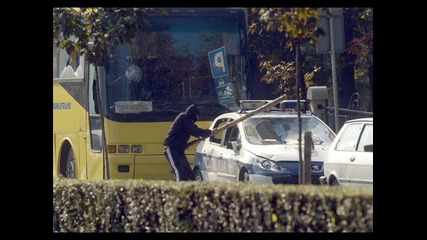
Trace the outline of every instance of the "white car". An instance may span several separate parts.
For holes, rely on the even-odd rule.
[[[373,118],[360,118],[358,119],[348,120],[340,130],[332,144],[324,163],[324,176],[320,178],[321,184],[330,185],[337,185],[368,188],[373,189]]]
[[[205,181],[249,181],[261,183],[282,184],[298,184],[299,174],[298,116],[295,110],[296,101],[285,100],[280,104],[281,108],[274,108],[254,115],[232,127],[220,132],[216,135],[199,143],[196,150],[193,170],[196,180]],[[302,124],[302,158],[304,154],[304,131],[312,131],[313,147],[311,151],[311,162],[312,184],[319,184],[319,177],[323,175],[323,159],[330,145],[335,137],[335,133],[319,118],[308,112],[301,112]],[[240,118],[252,110],[242,107],[242,110],[223,114],[217,117],[211,124],[210,129],[217,128],[232,121]],[[288,103],[294,103],[290,109]],[[245,101],[241,101],[241,106],[244,106]]]

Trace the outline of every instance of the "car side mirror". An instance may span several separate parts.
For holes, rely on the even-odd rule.
[[[231,149],[235,152],[239,151],[240,149],[240,145],[236,142],[238,141],[229,141],[226,143],[226,147],[227,149]]]
[[[364,151],[367,152],[373,152],[373,144],[369,144],[364,146]]]

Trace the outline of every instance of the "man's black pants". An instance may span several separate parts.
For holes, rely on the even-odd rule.
[[[193,175],[191,167],[184,153],[182,152],[177,151],[168,147],[165,147],[164,154],[169,163],[174,174],[176,182],[177,181],[189,181],[194,180],[194,175]]]

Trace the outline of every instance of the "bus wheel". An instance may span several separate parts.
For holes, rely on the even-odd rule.
[[[76,176],[75,163],[74,154],[73,156],[73,151],[70,149],[68,153],[68,155],[66,165],[65,177],[68,178],[75,178]]]

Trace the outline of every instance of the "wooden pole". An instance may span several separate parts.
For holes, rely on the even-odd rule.
[[[245,120],[260,112],[264,111],[272,107],[282,101],[286,99],[286,95],[284,94],[279,97],[256,109],[246,114],[241,117],[234,120],[216,129],[219,132],[227,129],[232,127]],[[197,139],[192,141],[187,144],[186,148],[188,148],[193,145],[203,140],[203,138],[199,138]]]
[[[304,162],[303,167],[304,165],[303,172],[303,183],[301,184],[311,184],[312,181],[311,176],[311,152],[313,144],[312,141],[312,133],[311,131],[308,131],[304,132]]]

